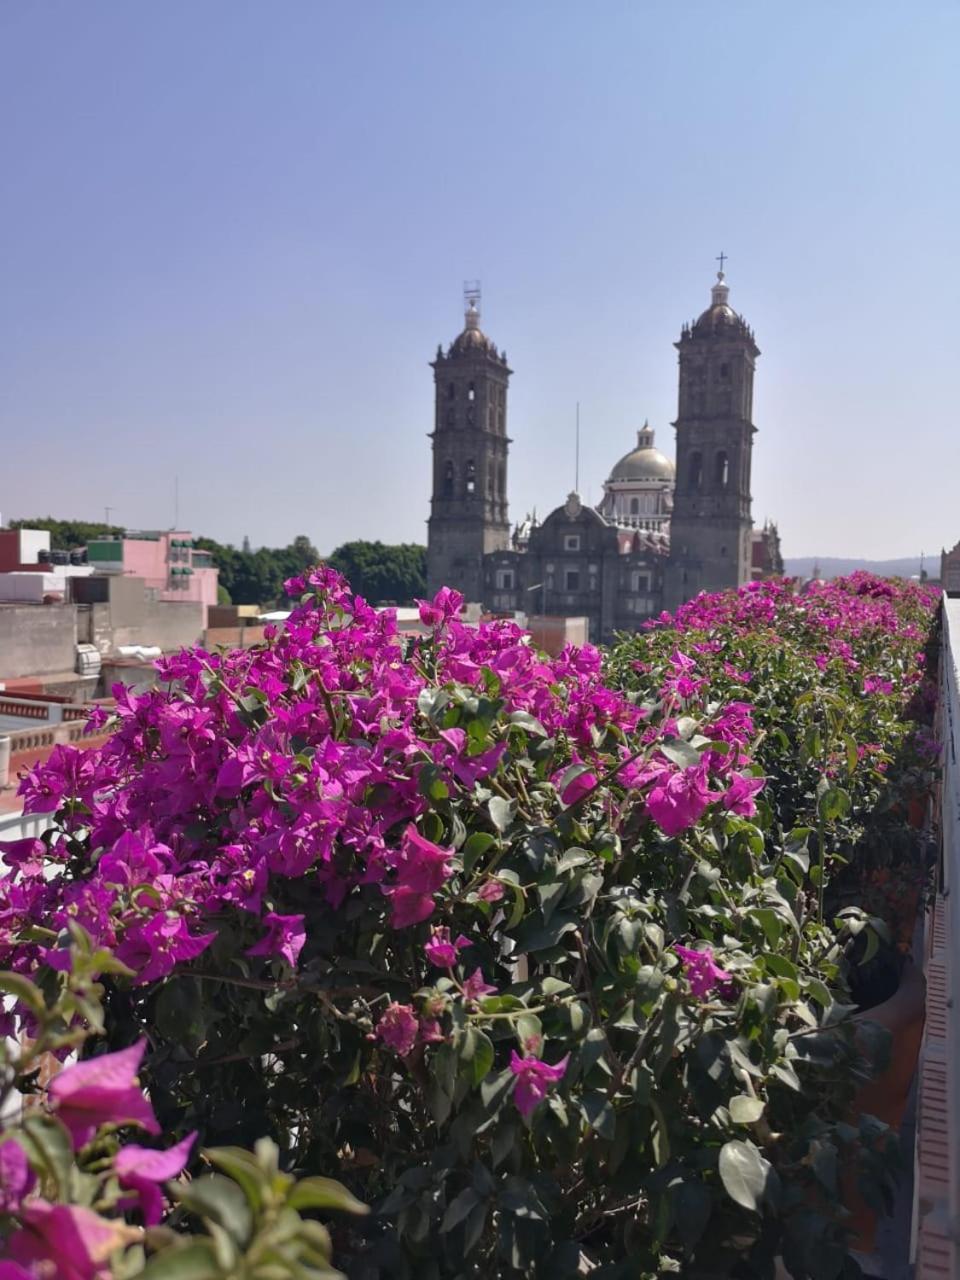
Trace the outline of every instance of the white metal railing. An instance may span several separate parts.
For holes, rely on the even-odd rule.
[[[943,632],[940,669],[940,698],[937,733],[942,743],[942,771],[936,815],[941,833],[941,863],[934,906],[928,917],[924,952],[927,993],[926,1023],[919,1066],[913,1256],[916,1280],[929,1280],[960,1275],[960,1033],[960,956],[956,955],[960,939],[960,599],[943,599]]]
[[[34,814],[26,815],[21,812],[0,814],[0,841],[11,841],[29,838],[39,838],[52,824],[52,814]]]

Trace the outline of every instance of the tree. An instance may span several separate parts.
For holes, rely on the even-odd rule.
[[[89,542],[99,538],[124,535],[123,527],[104,523],[75,520],[62,520],[50,516],[10,520],[8,528],[13,529],[28,529],[49,531],[51,538],[51,546],[58,549],[68,550],[84,546]]]
[[[327,563],[345,576],[355,592],[374,605],[390,603],[398,605],[405,605],[426,594],[426,548],[416,544],[385,545],[381,542],[353,541],[338,547],[327,559]]]

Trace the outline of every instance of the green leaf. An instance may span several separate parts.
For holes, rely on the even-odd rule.
[[[341,1184],[333,1179],[317,1176],[311,1176],[298,1181],[287,1196],[287,1205],[295,1210],[314,1209],[328,1211],[332,1210],[360,1215],[369,1214],[369,1207],[355,1197]]]
[[[234,1147],[203,1149],[202,1156],[240,1185],[255,1212],[261,1207],[270,1179],[255,1157],[245,1149]]]
[[[57,1199],[68,1200],[74,1160],[71,1137],[65,1126],[53,1116],[32,1110],[25,1116],[17,1139],[26,1151],[32,1165],[42,1179],[51,1180],[55,1186]]]
[[[477,862],[496,842],[494,837],[489,832],[475,832],[468,838],[463,846],[462,853],[464,870],[467,875],[471,874]]]
[[[538,1054],[542,1041],[542,1027],[540,1019],[534,1014],[525,1013],[518,1016],[515,1026],[518,1041],[523,1051]]]
[[[253,1223],[251,1209],[246,1196],[237,1183],[219,1174],[208,1174],[189,1183],[177,1182],[168,1184],[171,1193],[179,1202],[196,1215],[217,1225],[242,1249],[249,1241]]]
[[[683,768],[699,765],[700,761],[700,753],[686,741],[679,737],[667,737],[658,745],[658,749],[672,762]]]
[[[835,786],[827,786],[818,799],[817,809],[819,818],[826,822],[832,822],[845,816],[849,813],[851,805],[849,794],[844,790]]]
[[[12,995],[19,1001],[27,1006],[36,1013],[43,1015],[46,1011],[46,1004],[42,992],[30,979],[19,973],[3,970],[0,974],[0,991]]]
[[[472,1072],[474,1085],[479,1084],[488,1074],[493,1065],[495,1054],[494,1047],[488,1036],[479,1029],[475,1029],[475,1046],[472,1058]]]
[[[616,1115],[613,1107],[605,1093],[598,1091],[591,1091],[583,1094],[579,1101],[579,1108],[585,1120],[600,1136],[608,1141],[613,1141],[616,1130]]]
[[[763,1101],[749,1095],[738,1095],[729,1100],[729,1110],[732,1121],[737,1124],[753,1124],[762,1116],[764,1109]]]
[[[731,1140],[722,1146],[719,1157],[719,1174],[727,1194],[739,1205],[755,1212],[760,1212],[772,1168],[753,1143],[737,1140]]]
[[[140,1275],[142,1280],[223,1280],[224,1273],[217,1260],[215,1247],[212,1240],[197,1239],[166,1249],[150,1258]]]
[[[516,806],[515,801],[498,796],[493,796],[488,803],[488,811],[492,824],[501,835],[508,829],[513,820]]]
[[[544,738],[548,736],[547,731],[539,720],[529,713],[522,710],[516,710],[510,716],[510,724],[538,737]]]
[[[468,1188],[463,1191],[448,1205],[440,1226],[440,1233],[447,1233],[463,1221],[478,1204],[482,1203],[481,1199],[473,1188]]]

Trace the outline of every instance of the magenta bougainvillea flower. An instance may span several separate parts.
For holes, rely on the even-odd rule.
[[[146,1227],[160,1223],[163,1213],[162,1183],[179,1175],[185,1166],[197,1135],[192,1133],[167,1150],[157,1150],[131,1144],[121,1148],[114,1160],[114,1167],[122,1187],[135,1193],[133,1202],[138,1204]]]
[[[392,1002],[388,1006],[376,1026],[376,1033],[385,1045],[401,1056],[407,1056],[416,1045],[419,1031],[419,1021],[411,1005]]]
[[[440,968],[452,968],[457,960],[459,951],[470,946],[470,940],[461,934],[456,940],[451,940],[449,927],[433,927],[431,931],[431,937],[424,947],[424,951],[431,963]]]
[[[710,792],[706,768],[702,764],[691,766],[668,775],[650,791],[647,797],[647,810],[658,826],[668,835],[675,835],[695,825],[711,801],[718,798]]]
[[[114,1250],[136,1235],[121,1222],[106,1220],[90,1209],[79,1206],[51,1204],[41,1199],[34,1199],[23,1205],[20,1211],[22,1226],[11,1236],[6,1246],[7,1259],[24,1266],[32,1280],[49,1277],[58,1280],[108,1280],[112,1274],[109,1259]]]
[[[890,694],[893,688],[892,681],[879,676],[865,676],[863,682],[863,689],[864,693],[875,693]]]
[[[23,1199],[30,1193],[37,1179],[30,1166],[23,1147],[11,1137],[0,1142],[0,1212],[15,1212]]]
[[[391,903],[391,923],[394,928],[401,928],[427,919],[433,912],[435,904],[433,895],[442,888],[451,871],[452,851],[436,845],[423,837],[411,823],[405,830],[400,850],[394,861],[397,874],[396,883],[387,888]]]
[[[717,966],[714,961],[712,948],[708,946],[698,949],[692,949],[676,944],[673,949],[680,958],[692,992],[696,997],[702,999],[708,996],[716,986],[724,998],[731,998],[736,990],[731,974]]]
[[[474,972],[465,979],[462,985],[463,993],[466,998],[472,1000],[477,1000],[496,991],[496,987],[485,982],[481,969],[477,968]]]
[[[765,785],[767,779],[750,775],[734,774],[722,801],[724,808],[739,816],[750,817],[755,815],[756,811],[755,797]]]
[[[294,969],[306,939],[303,915],[284,915],[268,912],[263,916],[263,922],[267,927],[267,932],[263,938],[247,950],[248,955],[282,956]]]
[[[558,1063],[551,1065],[534,1056],[520,1057],[514,1049],[511,1054],[510,1069],[517,1078],[514,1094],[514,1100],[518,1110],[523,1117],[527,1118],[545,1097],[550,1086],[560,1080],[564,1076],[570,1055],[564,1056]]]
[[[477,897],[482,901],[490,903],[494,903],[499,901],[503,898],[505,891],[503,884],[499,881],[495,879],[490,879],[483,884],[477,891]]]
[[[153,1134],[159,1134],[160,1129],[150,1104],[144,1096],[137,1079],[137,1072],[146,1048],[146,1040],[142,1039],[127,1049],[98,1056],[66,1068],[52,1079],[48,1092],[58,1117],[69,1130],[75,1147],[79,1148],[88,1141],[99,1126],[106,1124],[138,1126]]]
[[[439,626],[451,619],[458,617],[462,609],[464,601],[462,594],[452,589],[444,587],[434,596],[433,601],[417,600],[421,622],[428,626]]]

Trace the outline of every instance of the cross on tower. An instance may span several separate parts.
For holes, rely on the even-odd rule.
[[[720,271],[722,275],[723,269],[724,263],[727,259],[727,255],[721,250],[721,254],[717,256],[716,260],[720,262]]]

